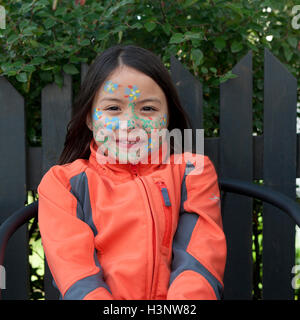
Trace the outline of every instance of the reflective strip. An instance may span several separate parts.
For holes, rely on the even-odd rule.
[[[92,230],[95,237],[97,234],[97,230],[94,224],[92,216],[92,212],[89,194],[89,190],[88,181],[85,171],[75,176],[70,179],[71,188],[70,192],[77,198],[77,217],[88,224]]]
[[[165,205],[166,206],[170,207],[171,205],[171,204],[167,188],[163,187],[162,189],[161,187],[161,190],[163,197]]]
[[[57,286],[56,283],[52,277],[52,283],[53,287],[57,289],[59,293],[59,300],[62,300],[62,295]]]
[[[181,198],[180,209],[180,213],[181,215],[184,211],[184,206],[183,208],[184,203],[187,199],[186,179],[186,177],[194,168],[195,170],[195,166],[188,160],[186,164],[184,176],[182,181],[181,190]]]
[[[97,234],[97,230],[93,221],[92,212],[89,194],[88,180],[85,171],[75,176],[70,179],[71,188],[70,192],[76,197],[77,201],[77,217],[84,222],[87,223],[92,230],[95,237]],[[68,289],[63,298],[69,300],[74,300],[83,299],[87,294],[96,289],[100,287],[106,288],[111,294],[110,289],[103,279],[103,270],[98,260],[96,249],[94,251],[94,260],[96,265],[100,270],[97,274],[86,277],[81,279],[76,282]],[[57,287],[53,279],[53,284],[57,289]]]
[[[202,275],[209,283],[212,287],[216,295],[217,299],[221,299],[223,291],[223,286],[201,263],[190,254],[186,250],[190,241],[192,234],[199,217],[197,214],[193,213],[183,212],[180,217],[178,223],[177,230],[174,237],[173,244],[173,258],[172,262],[169,286],[170,287],[174,280],[183,272],[187,270],[191,270],[196,272]]]
[[[80,300],[82,299],[88,294],[94,290],[100,287],[103,287],[109,290],[107,284],[103,281],[103,277],[102,270],[97,273],[97,274],[86,277],[79,280],[72,285],[67,291],[64,296],[64,300]]]

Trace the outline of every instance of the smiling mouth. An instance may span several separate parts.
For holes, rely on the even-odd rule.
[[[141,141],[139,136],[137,139],[137,141],[129,140],[118,140],[117,138],[116,143],[120,148],[127,148],[127,149],[132,147],[133,146],[141,145],[145,142],[142,140]]]

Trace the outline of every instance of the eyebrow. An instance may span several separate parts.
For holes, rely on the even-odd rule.
[[[139,100],[139,99],[134,102],[138,103],[153,102],[157,102],[161,104],[161,103],[160,99],[159,99],[155,97],[150,97],[145,99]],[[99,101],[99,103],[105,100],[110,101],[121,102],[125,101],[117,98],[109,97],[105,97]]]

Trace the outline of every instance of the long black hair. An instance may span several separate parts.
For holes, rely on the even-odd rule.
[[[133,45],[124,45],[118,44],[107,49],[95,58],[94,62],[91,64],[82,84],[78,94],[74,102],[72,118],[67,127],[67,132],[63,150],[57,164],[61,165],[72,162],[80,158],[89,160],[90,152],[89,146],[94,134],[88,127],[86,123],[87,116],[91,110],[92,104],[97,91],[112,72],[121,65],[125,65],[139,71],[152,78],[160,87],[163,91],[167,100],[169,115],[169,124],[167,129],[170,131],[176,128],[181,130],[191,128],[191,123],[180,102],[176,88],[173,83],[170,74],[158,56],[146,49]],[[173,145],[170,141],[170,153],[174,151]]]

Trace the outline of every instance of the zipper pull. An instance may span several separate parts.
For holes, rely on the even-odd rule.
[[[156,182],[160,189],[162,194],[165,206],[170,207],[171,205],[171,204],[167,188],[164,182],[160,181],[158,181]]]

